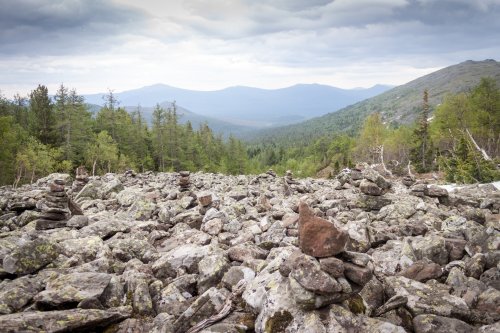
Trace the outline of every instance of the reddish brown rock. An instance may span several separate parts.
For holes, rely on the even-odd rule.
[[[417,261],[403,271],[400,275],[420,282],[424,282],[431,279],[436,279],[440,277],[443,273],[441,267],[437,264],[433,262]]]
[[[373,275],[373,273],[371,269],[367,267],[363,267],[349,263],[345,262],[344,265],[344,274],[346,278],[355,283],[362,286],[369,282]]]
[[[303,253],[316,257],[327,257],[335,255],[344,251],[345,246],[348,239],[347,233],[340,229],[330,222],[316,216],[307,205],[306,203],[300,201],[299,208],[299,246]]]
[[[464,254],[465,248],[465,247],[467,243],[464,239],[459,239],[445,238],[445,245],[446,249],[449,253],[449,261],[458,260],[462,259]]]
[[[211,193],[203,193],[199,195],[198,194],[198,199],[201,205],[201,206],[206,207],[212,204],[213,199]]]

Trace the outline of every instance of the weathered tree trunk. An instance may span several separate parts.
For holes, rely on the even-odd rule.
[[[408,166],[407,164],[408,171],[408,175],[412,178],[414,178],[414,176],[411,171],[411,162],[412,161],[408,160]]]
[[[480,147],[479,146],[476,142],[468,129],[469,128],[465,128],[465,130],[468,136],[475,147],[482,155],[484,159],[490,161],[491,159],[485,150]]]

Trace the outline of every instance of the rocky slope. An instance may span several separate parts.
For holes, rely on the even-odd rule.
[[[333,180],[314,179],[294,180],[291,175],[276,177],[272,172],[256,176],[226,176],[214,174],[161,173],[108,175],[89,179],[81,172],[73,184],[69,175],[53,174],[32,185],[14,189],[7,187],[0,188],[0,331],[11,332],[364,332],[500,332],[500,194],[493,186],[470,186],[451,193],[438,187],[405,179],[384,178],[375,170],[362,166]]]

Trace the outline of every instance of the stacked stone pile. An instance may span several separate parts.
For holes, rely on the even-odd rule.
[[[89,176],[87,171],[85,167],[83,166],[79,166],[75,171],[75,180],[72,185],[72,192],[75,196],[76,195],[82,190],[89,181]]]
[[[301,184],[298,181],[293,178],[293,174],[291,170],[287,170],[284,177],[286,183],[290,185],[295,184]]]
[[[282,276],[287,277],[295,302],[301,309],[310,310],[323,307],[329,304],[345,302],[351,298],[354,292],[360,291],[364,285],[370,281],[373,275],[373,265],[368,254],[345,251],[345,246],[348,240],[348,234],[333,223],[315,216],[306,203],[301,202],[299,206],[299,249],[292,253],[283,263],[279,269]]]
[[[178,184],[179,184],[180,190],[182,192],[191,190],[190,189],[190,172],[188,171],[181,171],[179,174],[180,176]]]
[[[42,200],[37,203],[37,207],[41,210],[40,218],[36,222],[36,229],[41,230],[58,228],[66,226],[67,220],[71,217],[71,213],[69,209],[69,199],[65,191],[65,183],[62,179],[57,179],[49,184],[49,191]]]

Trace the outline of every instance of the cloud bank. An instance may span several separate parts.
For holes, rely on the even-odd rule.
[[[495,57],[500,51],[500,0],[250,0],[187,0],[183,1],[129,0],[0,0],[0,90],[8,95],[16,91],[24,93],[39,83],[55,86],[63,82],[83,93],[102,91],[108,88],[122,90],[159,82],[195,89],[217,89],[232,85],[249,85],[261,87],[281,87],[301,82],[306,83],[316,82],[344,87],[367,86],[377,83],[400,84],[439,68],[469,59],[480,60]]]

